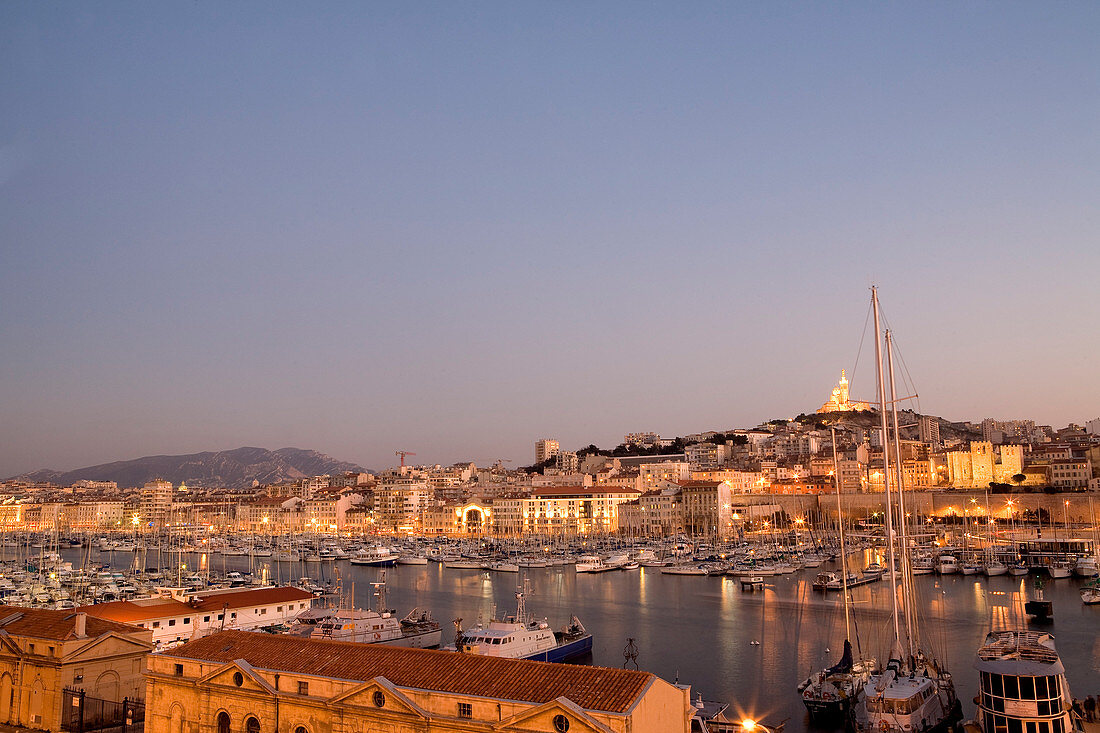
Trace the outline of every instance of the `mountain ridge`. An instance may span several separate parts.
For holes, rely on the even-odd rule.
[[[339,460],[314,450],[288,447],[275,450],[246,446],[225,451],[207,451],[191,454],[146,456],[130,460],[112,462],[65,471],[43,469],[11,477],[15,480],[43,481],[66,486],[81,480],[113,481],[123,488],[139,487],[155,479],[164,479],[176,484],[183,482],[198,488],[248,488],[255,482],[262,484],[280,483],[317,475],[350,472],[366,472],[360,465]]]

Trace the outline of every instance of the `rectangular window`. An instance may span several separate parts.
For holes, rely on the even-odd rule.
[[[277,606],[276,611],[278,613],[282,613],[283,609],[283,607],[281,606]]]
[[[185,617],[182,622],[186,625],[191,623],[191,619],[189,617]]]
[[[174,672],[175,676],[183,676],[184,672],[183,664],[174,664]]]
[[[157,629],[155,628],[160,628],[160,621],[154,621],[152,627],[152,628]]]
[[[463,703],[459,702],[458,705],[458,717],[463,718],[472,718],[472,704],[468,703]]]
[[[211,616],[207,615],[203,617],[203,621],[204,623],[208,623],[210,621],[210,617]]]
[[[1027,700],[1036,700],[1034,678],[1028,677],[1019,677],[1020,699]]]
[[[175,619],[170,619],[168,622],[169,627],[177,625],[176,624],[176,620]]]
[[[298,694],[303,695],[309,695],[309,687],[308,682],[304,681],[298,681]]]
[[[1004,675],[1004,698],[1019,699],[1019,689],[1018,678],[1013,675]]]

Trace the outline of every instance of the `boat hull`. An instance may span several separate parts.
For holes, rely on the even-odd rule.
[[[846,698],[838,700],[824,700],[803,697],[803,702],[812,721],[818,724],[837,723],[848,720],[851,711],[850,699]]]
[[[591,653],[592,647],[592,637],[589,633],[579,638],[523,658],[528,660],[554,662],[564,662]]]
[[[402,636],[398,638],[374,642],[381,646],[388,646],[412,648],[438,648],[442,640],[442,629],[436,629],[419,633],[406,633]]]
[[[350,558],[350,563],[354,565],[382,567],[390,567],[395,565],[398,559],[394,558],[381,558],[377,559],[357,558]]]

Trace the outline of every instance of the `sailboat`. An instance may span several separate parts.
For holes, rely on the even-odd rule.
[[[813,674],[799,685],[797,689],[812,720],[816,722],[845,720],[852,714],[854,706],[863,697],[865,685],[877,663],[872,659],[853,660],[853,654],[849,602],[849,578],[841,502],[835,427],[832,432],[833,472],[836,487],[841,564],[841,579],[845,617],[845,636],[842,656],[837,664]]]
[[[872,287],[872,306],[874,319],[876,364],[883,448],[889,578],[892,604],[893,641],[886,667],[871,675],[864,689],[866,695],[856,707],[855,726],[862,733],[895,731],[905,733],[948,730],[961,718],[961,707],[955,693],[952,677],[934,658],[928,658],[919,647],[914,618],[912,572],[908,554],[904,499],[900,466],[900,444],[892,356],[892,336],[888,329],[882,338],[877,288]],[[892,412],[894,453],[897,472],[896,498],[892,493],[887,406]],[[883,364],[883,340],[890,387],[888,399]],[[899,529],[900,551],[895,537],[894,522],[895,500]]]

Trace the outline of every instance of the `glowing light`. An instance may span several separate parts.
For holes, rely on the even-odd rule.
[[[757,725],[755,721],[749,718],[743,720],[741,724],[744,731],[754,731]]]

